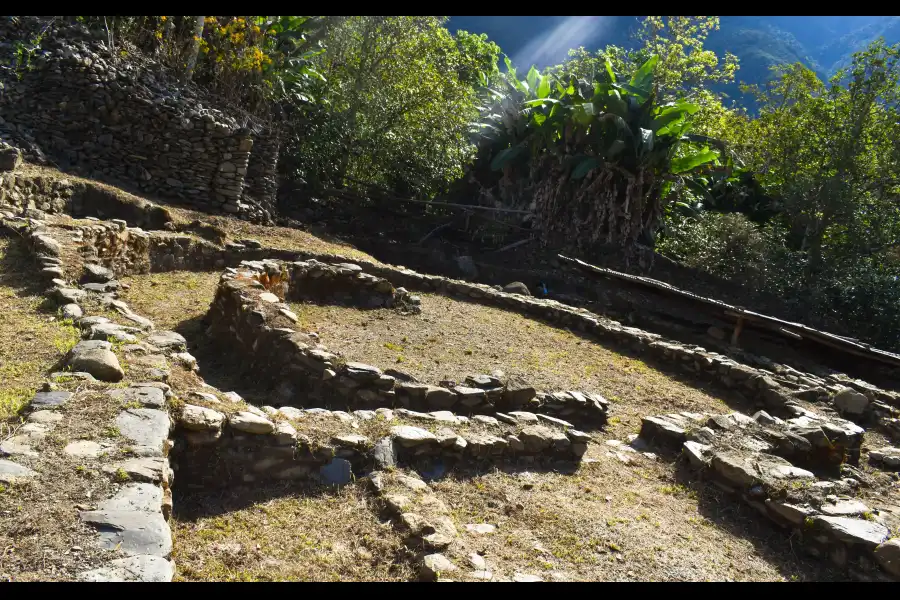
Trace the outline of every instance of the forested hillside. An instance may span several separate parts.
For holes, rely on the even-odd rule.
[[[124,62],[143,55],[178,78],[202,87],[226,106],[267,122],[279,134],[279,170],[283,208],[350,188],[364,195],[376,189],[404,198],[444,199],[525,213],[513,226],[529,232],[549,251],[564,249],[590,260],[615,247],[646,268],[640,249],[652,249],[682,263],[776,295],[810,321],[897,350],[900,318],[896,279],[900,272],[900,142],[898,46],[871,36],[896,32],[895,19],[851,18],[838,29],[834,20],[810,18],[808,30],[787,18],[693,17],[556,18],[542,31],[525,17],[494,19],[504,33],[499,45],[486,35],[458,29],[445,17],[152,16],[148,17],[55,17],[82,21]],[[28,72],[45,51],[41,30],[32,39],[6,42],[8,82]],[[562,59],[541,69],[516,61],[526,37],[532,54],[549,57],[562,48]],[[741,89],[757,110],[747,112],[720,93],[744,80],[758,83]],[[619,37],[620,43],[601,46],[596,31]],[[848,60],[847,51],[868,43]]]

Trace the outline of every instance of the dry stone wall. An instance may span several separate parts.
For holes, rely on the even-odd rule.
[[[208,315],[209,325],[208,334],[222,341],[226,350],[268,387],[275,390],[280,404],[366,409],[398,406],[420,410],[450,410],[458,412],[483,413],[528,410],[547,414],[547,418],[575,419],[602,425],[606,419],[609,403],[599,395],[574,391],[539,393],[525,382],[503,382],[488,375],[475,375],[446,387],[417,382],[411,376],[395,371],[390,375],[371,365],[343,361],[309,335],[295,329],[296,316],[280,299],[284,297],[304,297],[312,291],[323,293],[328,300],[333,289],[365,306],[392,306],[407,302],[414,307],[417,301],[404,290],[393,288],[387,281],[341,265],[326,265],[316,262],[244,261],[238,269],[228,269],[222,278]],[[347,293],[355,285],[357,294]],[[312,280],[316,287],[307,287]]]
[[[158,75],[147,65],[112,55],[102,41],[96,40],[80,25],[56,23],[44,34],[43,43],[20,79],[8,76],[0,103],[0,126],[11,139],[34,143],[64,168],[73,168],[97,178],[128,182],[147,192],[181,199],[200,210],[230,213],[264,222],[271,219],[270,209],[274,204],[274,173],[278,147],[262,127],[244,123],[215,108],[199,91],[185,87],[164,75]],[[34,17],[0,17],[0,39],[10,40],[5,53],[10,60],[13,41],[28,41],[42,26]],[[253,158],[254,137],[262,150]]]
[[[105,239],[115,238],[108,251],[99,247],[92,226],[84,230],[85,252],[97,252],[104,264],[140,265],[139,273],[149,270],[198,269],[207,270],[242,264],[258,276],[270,269],[273,276],[284,277],[281,294],[299,300],[348,303],[362,307],[392,306],[396,302],[409,310],[416,310],[417,298],[408,291],[436,293],[519,312],[603,340],[611,341],[690,375],[712,381],[756,401],[760,407],[783,416],[805,415],[804,402],[824,403],[854,422],[879,425],[892,435],[900,435],[900,395],[839,373],[809,373],[757,357],[758,367],[697,345],[681,343],[557,301],[504,292],[491,286],[419,273],[405,268],[342,256],[305,251],[284,251],[227,242],[223,247],[186,235],[152,231],[131,236],[132,229],[117,230],[113,225],[103,223]],[[321,373],[321,363],[306,357],[306,367]],[[223,282],[216,302],[231,302],[220,295],[231,293]],[[318,387],[297,384],[295,392],[285,391],[286,396]],[[121,253],[141,256],[123,261],[113,258]],[[291,326],[282,316],[279,327]],[[149,244],[143,243],[144,235],[149,236]],[[278,261],[258,260],[264,256]],[[298,383],[307,377],[300,374]]]
[[[761,411],[751,417],[738,413],[715,415],[684,413],[644,418],[640,437],[644,440],[681,449],[689,464],[719,488],[738,497],[769,520],[792,531],[805,550],[814,555],[827,559],[859,580],[891,581],[900,575],[900,546],[884,516],[856,496],[861,487],[871,485],[862,472],[843,463],[857,461],[864,431],[850,422],[818,416],[797,417],[784,421]]]

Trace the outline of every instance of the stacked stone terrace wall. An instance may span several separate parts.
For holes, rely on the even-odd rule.
[[[769,361],[763,369],[751,366],[734,358],[696,345],[677,342],[556,301],[503,292],[490,286],[419,273],[409,269],[341,256],[304,251],[276,250],[229,243],[222,247],[187,235],[156,231],[131,233],[136,230],[100,223],[83,228],[85,252],[98,252],[103,263],[115,270],[125,265],[127,272],[167,271],[176,269],[207,270],[236,266],[247,260],[277,259],[274,263],[267,260],[279,274],[290,273],[280,294],[294,299],[346,303],[365,308],[393,305],[394,291],[403,289],[402,298],[411,298],[407,290],[436,293],[515,311],[603,340],[607,340],[676,367],[686,373],[738,391],[767,409],[781,415],[803,416],[802,401],[829,402],[840,413],[859,423],[881,423],[891,432],[900,431],[900,398],[898,394],[840,374],[812,374]],[[222,282],[212,310],[216,318],[238,319],[240,302],[232,297],[232,286],[247,287],[249,282]],[[308,368],[321,373],[323,360],[303,358]],[[266,264],[259,262],[243,267],[258,274],[266,272]],[[293,323],[281,314],[279,324],[265,323],[269,327],[291,327]],[[231,303],[227,315],[221,312],[225,303]],[[289,283],[290,277],[303,278],[303,282]],[[303,338],[300,343],[315,346],[315,342]],[[127,261],[116,258],[123,253],[130,256]],[[291,262],[302,258],[300,268]],[[236,320],[228,327],[240,328]]]
[[[31,140],[62,167],[74,168],[98,178],[127,182],[148,193],[178,198],[201,210],[231,213],[266,222],[271,216],[265,208],[274,206],[274,174],[278,146],[259,125],[249,127],[226,113],[211,107],[207,97],[174,81],[173,77],[153,75],[149,67],[111,55],[102,42],[92,39],[81,26],[58,23],[45,32],[43,44],[20,80],[8,77],[0,101],[0,126],[12,140]],[[0,17],[0,39],[10,40],[5,49],[0,48],[0,58],[9,58],[15,40],[28,41],[40,25],[34,18],[23,17],[16,23],[8,17]],[[262,150],[254,157],[254,138]]]

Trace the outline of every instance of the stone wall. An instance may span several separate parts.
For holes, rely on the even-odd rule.
[[[403,409],[356,410],[351,413],[317,408],[233,406],[217,401],[211,406],[185,404],[176,415],[175,445],[171,453],[179,479],[205,487],[220,487],[272,479],[285,481],[313,478],[329,483],[346,483],[352,474],[359,478],[373,470],[424,461],[438,460],[447,465],[474,464],[479,462],[555,460],[578,461],[586,451],[590,435],[574,429],[565,429],[557,423],[538,424],[539,418],[532,414],[509,423],[484,415],[471,418],[446,412],[420,413]]]
[[[809,373],[759,357],[750,357],[757,366],[697,345],[671,341],[663,337],[557,301],[504,292],[487,285],[419,273],[405,268],[342,256],[298,250],[290,251],[248,247],[229,243],[222,247],[187,235],[148,231],[149,244],[141,245],[142,234],[134,238],[112,231],[104,235],[117,237],[117,252],[146,253],[146,258],[127,261],[109,259],[108,251],[101,250],[100,256],[105,265],[145,265],[152,270],[194,269],[207,270],[244,263],[245,270],[262,273],[271,265],[280,275],[283,268],[304,281],[283,288],[282,295],[289,290],[291,298],[330,302],[346,302],[363,307],[393,305],[393,291],[377,296],[375,286],[391,284],[391,290],[403,290],[402,298],[416,301],[406,290],[436,293],[514,311],[615,344],[652,358],[675,369],[734,390],[754,400],[762,407],[782,415],[801,416],[807,412],[800,404],[804,401],[831,403],[842,414],[860,423],[879,423],[893,431],[900,415],[900,395],[838,373]],[[220,315],[221,305],[211,307],[217,316],[230,321],[237,318],[237,308],[230,308],[234,315]],[[291,261],[302,259],[302,268],[290,263],[255,260],[263,257]],[[320,363],[307,357],[308,366],[321,373]],[[230,288],[223,283],[218,292],[230,297]],[[85,246],[95,244],[85,232]],[[367,282],[365,286],[353,287],[362,280]],[[218,296],[217,302],[233,302]],[[342,281],[351,287],[342,289]],[[412,302],[403,301],[412,310]],[[292,326],[282,320],[280,326]],[[300,340],[309,346],[310,340]]]
[[[230,213],[267,222],[272,215],[264,207],[274,206],[272,174],[277,160],[277,143],[269,142],[259,126],[256,133],[226,113],[210,106],[210,99],[196,89],[181,86],[170,77],[155,74],[149,66],[112,55],[101,41],[94,40],[80,25],[55,24],[46,32],[43,44],[20,79],[7,77],[0,101],[0,125],[12,139],[32,140],[64,169],[70,168],[95,178],[127,182],[140,188],[143,192],[177,198],[201,210]],[[35,18],[22,17],[17,25],[7,17],[0,17],[0,39],[27,41],[40,25]],[[263,149],[253,160],[254,136]],[[244,181],[253,163],[251,181]]]
[[[221,341],[226,352],[265,386],[274,390],[278,403],[289,405],[364,408],[400,406],[417,410],[450,410],[483,413],[527,410],[600,424],[605,422],[609,402],[597,395],[573,391],[540,394],[525,382],[503,382],[491,376],[477,375],[445,387],[418,382],[410,376],[397,371],[388,374],[373,366],[352,362],[346,363],[307,334],[295,330],[296,315],[281,302],[280,297],[309,297],[324,292],[324,299],[331,300],[333,287],[320,283],[329,279],[342,282],[341,295],[368,306],[404,304],[408,296],[404,291],[392,287],[386,280],[338,265],[329,266],[314,262],[244,261],[239,269],[229,269],[223,275],[208,314],[208,334]],[[358,294],[348,294],[350,282],[357,284]]]
[[[891,522],[866,503],[891,494],[889,490],[870,490],[867,497],[860,498],[861,488],[870,488],[873,482],[859,470],[842,463],[844,459],[857,460],[865,431],[841,419],[800,417],[783,421],[760,411],[752,417],[741,414],[711,415],[684,413],[644,418],[640,436],[642,440],[681,449],[689,464],[717,487],[739,498],[766,518],[791,531],[799,546],[811,554],[827,559],[859,580],[889,581],[900,574],[900,546],[897,539],[891,539]],[[877,564],[887,572],[879,572]]]

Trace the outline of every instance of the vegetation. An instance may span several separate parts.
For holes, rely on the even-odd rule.
[[[368,191],[377,186],[398,195],[429,199],[452,188],[455,200],[529,211],[523,225],[533,227],[546,247],[567,249],[588,259],[605,247],[625,250],[628,257],[642,245],[705,270],[781,296],[789,304],[805,308],[816,321],[898,350],[900,319],[895,282],[900,272],[900,214],[896,206],[900,168],[897,48],[876,40],[827,81],[800,63],[779,65],[763,86],[741,88],[753,112],[729,103],[720,92],[739,80],[738,44],[731,48],[716,36],[719,17],[643,16],[631,47],[573,48],[567,61],[540,72],[534,66],[523,75],[485,35],[445,29],[446,16],[179,16],[125,17],[77,17],[102,34],[119,57],[143,51],[182,78],[203,86],[232,106],[274,124],[282,139],[281,176],[311,197],[345,187]],[[801,55],[774,49],[761,63],[751,56],[751,70]],[[42,43],[38,36],[16,54],[21,69]]]

